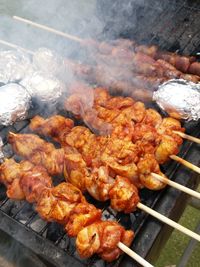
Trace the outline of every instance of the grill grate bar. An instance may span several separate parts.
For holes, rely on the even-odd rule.
[[[4,203],[5,205],[8,200],[9,200],[6,196],[6,199],[1,203],[0,204],[0,209],[3,205],[4,207]]]
[[[16,217],[23,209],[27,204],[28,203],[23,203],[22,207],[21,207],[14,213],[12,215],[13,218],[17,218]]]
[[[48,224],[47,222],[46,225],[37,233],[41,236],[42,236],[46,230],[47,230],[49,225]]]
[[[59,246],[59,244],[63,239],[66,234],[67,233],[63,233],[55,242],[54,244],[57,246],[58,244]]]
[[[35,218],[37,214],[34,210],[33,212],[30,216],[30,217],[25,224],[26,226],[30,225],[34,218]]]
[[[176,13],[172,12],[169,11],[169,15],[166,14],[168,13],[164,13],[163,16],[165,16],[164,22],[161,25],[160,23],[160,27],[155,25],[152,25],[152,27],[154,35],[150,41],[150,43],[154,43],[157,38],[159,38],[159,46],[161,49],[165,49],[166,47],[163,45],[165,44],[168,45],[168,50],[169,48],[169,47],[168,43],[166,44],[165,34],[167,38],[168,37],[170,36],[168,30],[166,30],[168,27],[172,25],[171,22],[176,15],[177,17],[177,13],[181,12],[181,11],[185,7],[181,6],[174,12]],[[162,36],[162,32],[164,36],[163,38]]]

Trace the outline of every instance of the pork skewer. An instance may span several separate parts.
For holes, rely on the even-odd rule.
[[[137,192],[136,188],[127,180],[129,179],[125,179],[122,177],[118,177],[116,180],[116,185],[123,189],[122,191],[126,190],[130,191],[128,192],[130,200],[128,199],[127,198],[127,193],[122,196],[125,197],[126,195],[126,204],[124,205],[130,204],[130,201],[133,197],[131,210],[126,211],[129,212],[133,211],[136,208],[142,209],[144,211],[155,217],[159,220],[163,222],[165,222],[176,229],[197,240],[200,241],[200,235],[197,234],[186,228],[182,226],[170,219],[162,215],[147,207],[141,203],[139,202],[139,198],[136,196]],[[118,189],[112,188],[111,190],[113,195],[114,195],[113,201],[114,205],[121,205],[122,200],[120,198],[122,197],[121,193],[119,193]],[[14,134],[11,138],[14,138],[18,136]],[[35,150],[34,154],[37,158],[37,154]],[[130,205],[129,208],[127,205],[126,209],[130,209]],[[42,148],[42,146],[40,146],[40,151]],[[19,148],[19,142],[17,147]],[[130,195],[130,192],[132,192],[132,195]],[[125,189],[124,185],[125,186],[127,187]],[[25,141],[24,144],[22,145],[25,145]],[[27,152],[24,151],[26,154]]]
[[[67,139],[67,135],[69,134],[69,128],[67,129],[68,120],[63,117],[59,116],[55,116],[45,120],[41,117],[37,116],[31,120],[30,128],[35,132],[44,136],[47,136],[52,138],[56,141],[61,143],[62,146],[62,140]],[[197,192],[181,185],[170,180],[158,174],[151,172],[151,176],[156,179],[166,184],[184,192],[199,199],[200,199],[200,193]],[[57,137],[57,131],[62,132],[60,139],[59,137],[59,133]],[[85,144],[87,147],[87,140]]]
[[[84,231],[87,231],[87,228],[95,225],[95,220],[99,225],[107,226],[114,230],[123,232],[123,234],[116,245],[118,247],[139,263],[146,267],[151,267],[153,266],[121,242],[124,239],[127,244],[130,245],[133,239],[133,231],[126,231],[116,222],[109,223],[101,221],[102,212],[86,201],[79,189],[68,183],[63,183],[53,188],[52,180],[43,167],[35,166],[30,161],[24,161],[17,163],[12,159],[6,159],[4,163],[0,167],[0,182],[4,184],[7,188],[7,196],[12,199],[19,200],[25,199],[29,202],[36,203],[36,209],[42,218],[48,221],[56,221],[64,225],[66,230],[70,236],[77,236],[77,240],[76,244],[79,252],[82,257],[87,257],[89,252],[91,255],[96,253],[92,251],[92,244],[90,249],[86,249],[88,241],[85,240],[85,251],[81,249],[81,238]],[[113,247],[114,254],[112,256],[112,246],[109,254],[101,250],[102,258],[108,261],[115,259],[121,254]],[[105,248],[108,252],[109,248],[108,244]],[[47,206],[46,201],[49,202]],[[112,236],[111,231],[110,234]]]
[[[193,74],[196,75],[200,76],[200,63],[198,62],[192,62],[196,59],[193,57],[182,57],[178,55],[174,55],[169,53],[165,53],[158,51],[156,52],[155,46],[150,47],[145,49],[145,46],[141,46],[137,47],[136,45],[136,52],[143,53],[146,51],[146,55],[148,55],[149,56],[147,51],[151,50],[150,54],[162,61],[162,60],[166,61],[165,66],[167,62],[169,65],[167,66],[174,66],[181,70],[182,71],[186,72],[188,71]],[[90,45],[97,46],[102,51],[97,42],[93,41],[84,40],[80,38],[54,29],[38,23],[36,23],[27,19],[17,16],[13,16],[13,19],[17,20],[21,22],[26,23],[33,26],[53,33],[59,35],[77,42],[81,44],[86,46]],[[125,45],[121,49],[123,48],[128,51],[130,48],[135,46],[135,42],[128,40],[124,41]],[[108,44],[104,43],[103,42],[102,47],[104,51],[109,51],[108,53],[112,50],[112,46]],[[185,75],[183,74],[181,78],[190,79],[192,79],[188,76],[192,77],[192,75]],[[118,49],[119,51],[120,53],[120,49]]]

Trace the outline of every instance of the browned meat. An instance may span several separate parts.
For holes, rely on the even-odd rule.
[[[130,245],[132,241],[134,236],[132,231],[126,231],[123,227],[119,226],[116,222],[111,222],[99,221],[89,226],[84,228],[83,230],[79,232],[77,236],[76,243],[77,249],[81,257],[86,258],[91,256],[96,253],[100,255],[103,259],[110,262],[118,258],[121,253],[120,249],[117,246],[118,243],[121,242],[125,243],[126,245]]]
[[[193,62],[190,66],[188,72],[193,74],[196,75],[200,76],[200,62]]]

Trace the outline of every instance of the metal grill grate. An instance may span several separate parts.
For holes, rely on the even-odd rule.
[[[34,206],[24,201],[14,201],[6,198],[5,189],[1,184],[0,189],[0,218],[1,216],[0,228],[10,234],[15,238],[30,248],[35,252],[57,266],[71,266],[72,262],[73,262],[82,266],[105,266],[105,263],[97,257],[93,257],[85,260],[80,259],[75,248],[75,239],[68,238],[61,226],[55,223],[48,223],[40,219],[34,209]],[[100,203],[93,200],[90,196],[86,196],[89,202],[104,210],[103,215],[105,219],[111,219],[120,220],[120,223],[129,229],[133,229],[136,233],[136,236],[133,248],[141,254],[142,249],[144,257],[149,250],[148,246],[150,243],[141,245],[139,241],[142,237],[143,230],[142,227],[146,222],[147,215],[141,212],[137,211],[129,215],[121,214],[117,214],[109,207],[109,203]],[[14,124],[14,126],[1,129],[0,133],[3,138],[5,144],[3,150],[6,157],[13,157],[17,159],[13,154],[9,144],[7,142],[6,138],[8,131],[21,132],[29,132],[28,127],[29,121],[25,121]],[[152,207],[163,201],[163,197],[169,195],[169,189],[159,192],[154,192],[144,189],[141,193],[142,202]],[[162,167],[164,172],[165,170],[166,174],[176,180],[178,177],[176,172],[180,173],[181,169],[176,163],[171,163]],[[181,194],[177,192],[172,204],[169,200],[166,203],[169,214],[176,205]],[[187,155],[190,150],[191,144],[185,142],[181,150],[182,157]],[[194,180],[188,178],[185,172],[180,181],[183,184],[194,184]],[[106,264],[106,266],[119,266],[122,260],[122,256],[117,262]],[[195,135],[198,135],[200,129],[195,127]],[[188,130],[189,131],[193,129],[195,125],[189,125]],[[161,224],[157,222],[158,229],[160,229]],[[27,239],[27,233],[30,235],[30,239]],[[150,240],[154,240],[153,234]],[[143,242],[147,239],[143,237]],[[48,253],[50,249],[53,253]],[[71,259],[69,262],[69,256]]]
[[[7,199],[4,186],[0,185],[0,228],[8,233],[38,254],[56,266],[90,266],[108,267],[127,266],[137,266],[127,257],[121,257],[117,262],[106,264],[96,256],[86,260],[80,259],[75,250],[74,239],[69,239],[62,228],[62,227],[55,223],[47,223],[40,219],[35,211],[33,206],[23,201],[18,202]],[[199,30],[200,22],[200,16],[199,1],[173,1],[173,5],[170,4],[171,1],[163,1],[162,9],[155,9],[154,4],[155,1],[151,0],[146,7],[142,9],[139,5],[136,13],[138,18],[137,27],[123,35],[134,38],[140,43],[154,43],[167,50],[178,51],[188,54],[196,53],[200,47],[200,34]],[[128,228],[135,230],[136,236],[132,248],[142,256],[154,259],[154,252],[158,253],[162,246],[160,245],[169,235],[169,228],[167,232],[162,223],[150,218],[146,221],[147,215],[138,211],[130,215],[116,214],[110,208],[108,203],[99,203],[87,196],[88,200],[97,206],[104,209],[103,215],[107,219],[114,218]],[[147,190],[142,190],[141,194],[142,202],[151,207],[156,207],[157,210],[167,216],[177,219],[184,208],[185,202],[185,195],[172,188],[167,188],[161,192],[154,192]],[[191,175],[191,172],[178,165],[173,162],[163,166],[163,171],[174,180],[186,186],[195,187],[195,177]],[[5,145],[3,149],[5,156],[9,158],[14,156],[10,147],[7,143],[6,136],[9,131],[18,132],[27,132],[29,121],[27,120],[22,122],[17,123],[10,127],[0,127],[0,134]],[[193,163],[198,165],[200,161],[200,155],[197,147],[185,141],[181,149],[180,155]],[[200,136],[200,125],[196,124],[186,124],[187,132],[196,136]]]
[[[184,54],[192,54],[197,52],[200,48],[200,34],[199,30],[200,24],[200,0],[192,1],[169,0],[165,1],[152,0],[148,1],[130,1],[132,4],[133,15],[125,14],[120,7],[122,5],[120,0],[115,1],[115,8],[111,10],[109,3],[105,0],[102,1],[104,2],[99,5],[107,25],[105,28],[105,36],[110,36],[115,31],[115,37],[119,35],[126,38],[131,38],[135,40],[139,43],[156,44],[162,49],[165,49],[169,51],[178,51]],[[120,24],[124,25],[125,29],[119,32],[115,25],[120,21]],[[129,23],[127,27],[126,19],[133,23],[131,28]],[[115,16],[112,16],[114,12]]]
[[[75,248],[74,239],[69,239],[62,229],[62,227],[54,223],[49,223],[42,221],[34,210],[34,206],[24,201],[16,201],[6,198],[5,194],[5,190],[3,190],[3,186],[1,184],[1,190],[0,213],[1,215],[4,214],[8,215],[9,221],[16,222],[20,223],[19,232],[21,227],[22,228],[26,227],[27,230],[33,234],[36,234],[43,238],[43,242],[46,243],[46,240],[51,240],[55,246],[55,250],[60,249],[68,253],[67,254],[72,256],[86,266],[96,266],[93,264],[97,264],[97,266],[104,266],[104,262],[94,257],[90,259],[84,260],[80,260]],[[121,218],[121,223],[128,228],[137,229],[139,224],[141,227],[144,215],[137,212],[130,217],[124,215],[122,219],[120,214],[117,214],[109,207],[109,203],[99,203],[97,202],[94,204],[100,208],[104,209],[103,213],[104,219],[111,219],[120,220]],[[21,132],[28,132],[28,121],[22,123],[18,123],[11,127],[7,128],[2,128],[0,133],[3,138],[5,144],[3,148],[4,153],[5,157],[9,158],[12,157],[17,158],[13,154],[9,144],[7,143],[6,138],[8,131]],[[155,196],[152,198],[147,199],[150,205],[155,199]],[[90,202],[94,203],[95,202],[90,196],[86,196]],[[37,244],[29,244],[34,251]],[[4,229],[4,223],[0,224],[0,228]],[[8,232],[10,233],[13,231],[9,228]],[[52,257],[55,259],[55,255],[53,253]],[[119,262],[114,264],[116,267]],[[109,266],[114,266],[111,263]],[[156,199],[159,195],[157,193]],[[51,254],[50,256],[49,260],[51,260]],[[20,240],[21,242],[24,240]],[[59,263],[59,259],[57,263]]]

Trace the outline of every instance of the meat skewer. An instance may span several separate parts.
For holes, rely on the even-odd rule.
[[[188,140],[194,142],[198,144],[200,144],[200,139],[189,135],[181,132],[175,131],[174,132],[174,133],[179,135],[179,136]]]
[[[200,241],[200,235],[199,235],[184,227],[180,225],[172,220],[168,218],[149,208],[138,201],[140,199],[134,197],[132,201],[132,209],[133,211],[136,207],[142,210],[155,217],[161,221],[168,224],[176,229],[197,240]],[[120,190],[116,188],[116,192],[114,188],[113,187],[114,190],[111,189],[112,193],[114,196],[113,203],[117,205],[122,205],[122,199],[120,199],[122,196],[126,198],[125,204],[127,209],[131,207],[126,205],[130,204],[130,199],[132,198],[132,194],[131,197],[129,191],[127,196],[127,192],[128,191],[125,191],[126,193],[122,195],[118,190]],[[135,196],[136,191],[137,192],[135,187],[127,180],[129,179],[124,179],[120,177],[118,177],[116,182],[119,187],[119,188],[124,189],[121,191],[127,190],[130,191],[130,189]],[[16,134],[12,135],[13,138],[17,136]],[[132,210],[127,210],[128,213]],[[41,145],[39,149],[42,149]],[[27,153],[27,150],[23,152]],[[18,149],[19,147],[19,142],[18,144]],[[33,153],[36,154],[36,151]],[[129,199],[126,197],[129,196]],[[119,202],[118,200],[117,198],[119,198]]]
[[[34,27],[39,27],[44,30],[52,32],[56,34],[64,37],[69,38],[74,41],[79,42],[79,43],[82,42],[82,39],[71,35],[70,34],[66,34],[60,31],[52,29],[52,28],[42,25],[38,24],[39,23],[32,22],[23,18],[17,16],[13,16],[13,19],[21,21],[29,24],[32,23],[32,25],[36,26]]]
[[[123,42],[123,46],[120,47],[120,43],[118,44],[119,48],[114,48],[114,52],[118,56],[122,55],[122,56],[127,58],[128,53],[128,59],[132,58],[132,51],[129,49],[134,46],[137,53],[141,53],[145,55],[150,58],[153,54],[154,58],[158,58],[160,64],[159,68],[166,67],[169,71],[173,66],[184,72],[190,71],[191,75],[185,75],[180,73],[180,78],[188,79],[191,81],[197,82],[199,80],[200,72],[200,62],[193,62],[195,58],[193,57],[185,57],[174,54],[160,52],[155,50],[154,46],[145,50],[144,46],[137,46],[134,41],[126,40]],[[102,48],[104,53],[110,54],[113,49],[113,46],[105,43],[98,44],[95,40],[84,40],[75,36],[62,32],[46,26],[17,16],[13,16],[13,19],[17,20],[21,22],[26,23],[33,26],[53,33],[64,37],[80,43],[81,44],[87,46],[97,47],[100,53],[102,53]],[[147,54],[150,49],[151,51],[150,55]],[[164,59],[164,65],[162,65],[163,61]],[[175,78],[173,73],[173,78]],[[121,43],[122,46],[122,40]]]
[[[170,158],[174,160],[188,168],[199,174],[200,174],[200,168],[193,164],[175,155],[171,155]]]
[[[8,46],[15,49],[19,49],[24,52],[32,55],[34,54],[34,52],[30,50],[24,48],[14,44],[3,40],[1,39],[0,38],[0,43],[6,46]]]
[[[65,117],[58,116],[54,116],[46,120],[41,117],[37,116],[31,120],[30,128],[35,132],[41,134],[45,136],[48,136],[55,139],[55,141],[60,142],[62,145],[62,140],[67,139],[67,134],[68,134],[70,130],[66,127],[68,119],[63,118]],[[152,172],[151,175],[154,178],[160,180],[160,181],[186,193],[199,199],[200,199],[200,193],[197,192],[165,178],[165,177],[158,174]],[[59,138],[58,128],[60,133],[61,132],[62,132],[62,136],[60,137]],[[57,132],[56,134],[56,130],[57,128]]]
[[[186,166],[199,173],[199,168],[191,164],[192,163],[186,165],[186,161],[174,155],[178,153],[178,147],[183,141],[173,132],[176,131],[180,132],[183,130],[179,121],[169,117],[162,120],[161,116],[154,110],[150,109],[146,110],[142,102],[134,102],[131,98],[117,97],[111,97],[106,90],[101,88],[96,90],[93,108],[82,114],[79,114],[78,108],[80,105],[81,99],[78,94],[70,96],[66,101],[66,108],[76,115],[83,117],[84,121],[90,120],[89,121],[93,128],[93,123],[95,123],[94,128],[99,129],[102,123],[108,122],[113,128],[110,134],[122,138],[130,138],[130,140],[142,140],[142,146],[145,140],[145,135],[154,133],[154,147],[156,144],[156,150],[153,151],[159,164],[166,162],[170,158]],[[92,119],[94,118],[90,115],[96,111],[99,118],[99,123],[97,120],[98,118]],[[150,136],[147,136],[147,144],[152,144],[148,140]],[[136,125],[130,127],[133,123],[131,122],[134,121]],[[157,132],[162,139],[157,138]],[[76,110],[72,111],[75,105]],[[133,131],[133,136],[129,133]],[[134,136],[137,131],[137,137]]]
[[[55,221],[65,226],[65,230],[67,231],[69,236],[77,236],[76,245],[81,257],[88,257],[97,252],[104,260],[111,261],[117,258],[121,253],[118,247],[134,259],[144,266],[151,267],[153,266],[126,246],[131,244],[134,234],[131,230],[127,231],[116,222],[107,222],[101,220],[102,212],[86,201],[79,189],[68,183],[62,183],[55,187],[53,187],[51,178],[43,167],[35,166],[31,163],[27,161],[23,161],[17,164],[13,159],[6,159],[4,163],[0,165],[0,182],[4,184],[7,188],[7,193],[8,197],[17,200],[25,199],[29,202],[36,203],[36,209],[42,218],[48,221]],[[94,245],[84,238],[90,228],[97,231],[96,234],[100,245]],[[110,237],[110,245],[105,246],[108,241],[105,236],[106,232]],[[105,235],[99,236],[97,229]],[[100,228],[105,229],[104,232],[100,231]],[[112,231],[116,231],[114,236]],[[126,245],[122,243],[124,241]]]

